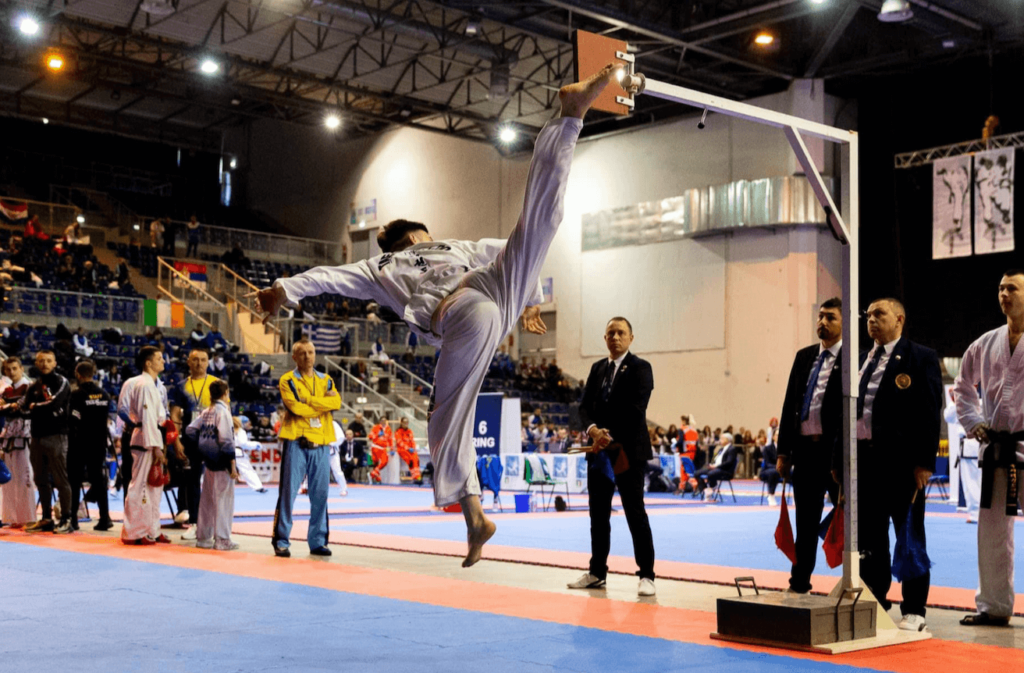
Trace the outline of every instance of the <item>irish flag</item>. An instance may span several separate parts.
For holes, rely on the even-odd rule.
[[[162,327],[185,328],[184,307],[183,303],[162,300],[146,299],[144,303],[144,324],[148,327]]]

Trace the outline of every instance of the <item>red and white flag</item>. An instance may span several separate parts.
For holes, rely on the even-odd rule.
[[[0,200],[0,214],[3,218],[12,223],[28,219],[28,207],[27,203],[16,203]]]

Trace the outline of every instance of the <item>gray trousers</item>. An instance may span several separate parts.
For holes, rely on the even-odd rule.
[[[42,437],[31,437],[29,445],[30,460],[42,510],[42,520],[52,519],[52,488],[57,487],[62,520],[71,516],[71,487],[68,479],[66,463],[68,444],[68,436],[59,434]]]

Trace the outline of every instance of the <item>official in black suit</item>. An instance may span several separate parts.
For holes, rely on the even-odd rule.
[[[604,338],[610,356],[592,365],[580,406],[582,424],[593,443],[587,456],[589,503],[591,525],[592,553],[589,571],[568,587],[581,589],[600,588],[605,585],[611,532],[610,519],[612,497],[617,486],[627,522],[631,533],[640,580],[637,594],[644,596],[654,596],[654,549],[651,531],[644,505],[643,467],[653,454],[646,423],[646,410],[653,387],[653,374],[649,363],[628,352],[633,339],[632,327],[626,318],[616,317],[607,322]]]
[[[811,588],[810,580],[816,564],[819,528],[826,491],[834,506],[838,501],[838,487],[831,475],[833,449],[839,436],[842,419],[842,377],[841,373],[842,301],[837,297],[824,302],[819,309],[816,327],[820,343],[798,351],[790,374],[778,433],[776,469],[781,476],[792,481],[796,511],[796,561],[791,568],[790,591],[797,593],[808,593]]]
[[[341,467],[347,481],[352,481],[352,473],[354,469],[361,466],[360,459],[363,453],[362,449],[358,446],[354,437],[354,431],[346,429],[344,438],[339,444],[338,448]]]
[[[857,430],[859,533],[860,550],[865,555],[860,564],[861,577],[880,603],[888,609],[892,605],[886,598],[891,582],[891,561],[889,545],[889,520],[893,523],[898,537],[907,521],[908,507],[912,511],[911,524],[924,542],[925,487],[934,470],[940,431],[940,416],[943,397],[939,363],[935,351],[916,344],[902,336],[906,310],[897,299],[880,299],[869,305],[867,327],[875,346],[861,358]],[[930,586],[930,572],[915,578],[905,578],[902,584],[901,629],[919,631],[925,629],[925,607]],[[841,450],[837,449],[835,465],[842,470]]]

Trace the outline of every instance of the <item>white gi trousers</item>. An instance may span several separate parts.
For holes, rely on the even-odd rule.
[[[1014,588],[1014,527],[1016,517],[1005,515],[1008,470],[999,469],[994,476],[991,504],[991,508],[980,508],[978,518],[978,545],[979,587],[976,597],[976,605],[979,612],[984,612],[994,617],[1012,617],[1015,597]],[[1018,488],[1018,506],[1024,506],[1024,493]],[[1024,478],[1024,470],[1018,470],[1018,485]]]
[[[330,445],[330,459],[329,463],[331,472],[335,480],[340,487],[340,491],[342,495],[347,494],[347,482],[343,471],[341,467],[340,454],[337,445]]]
[[[969,439],[964,442],[963,455],[959,461],[960,476],[959,485],[965,495],[965,504],[968,511],[968,516],[970,520],[977,522],[979,517],[981,493],[981,470],[979,466],[979,444],[977,440]]]
[[[25,525],[36,521],[36,501],[33,474],[29,458],[29,450],[27,446],[23,449],[9,450],[5,451],[5,462],[11,473],[11,480],[6,484],[0,487],[0,498],[2,498],[2,508],[0,508],[0,518],[6,525]]]
[[[235,453],[235,463],[237,471],[248,486],[254,490],[259,490],[263,488],[262,482],[252,465],[247,453],[236,448]]]
[[[137,447],[131,447],[133,460],[131,480],[124,506],[124,518],[121,540],[136,540],[146,537],[155,539],[161,534],[160,525],[160,503],[163,496],[163,487],[149,486],[147,478],[154,461],[154,452]]]
[[[228,470],[215,470],[205,469],[200,499],[196,535],[196,542],[213,541],[229,543],[231,539],[235,495],[234,482]]]
[[[445,299],[431,327],[442,341],[436,369],[428,432],[429,448],[434,469],[433,485],[436,505],[443,507],[481,492],[476,470],[477,455],[473,442],[473,424],[475,420],[477,396],[499,343],[511,332],[536,289],[541,268],[563,217],[563,202],[575,146],[583,121],[575,118],[560,118],[547,123],[537,138],[526,187],[523,211],[504,248],[490,264],[467,274],[456,290]]]

